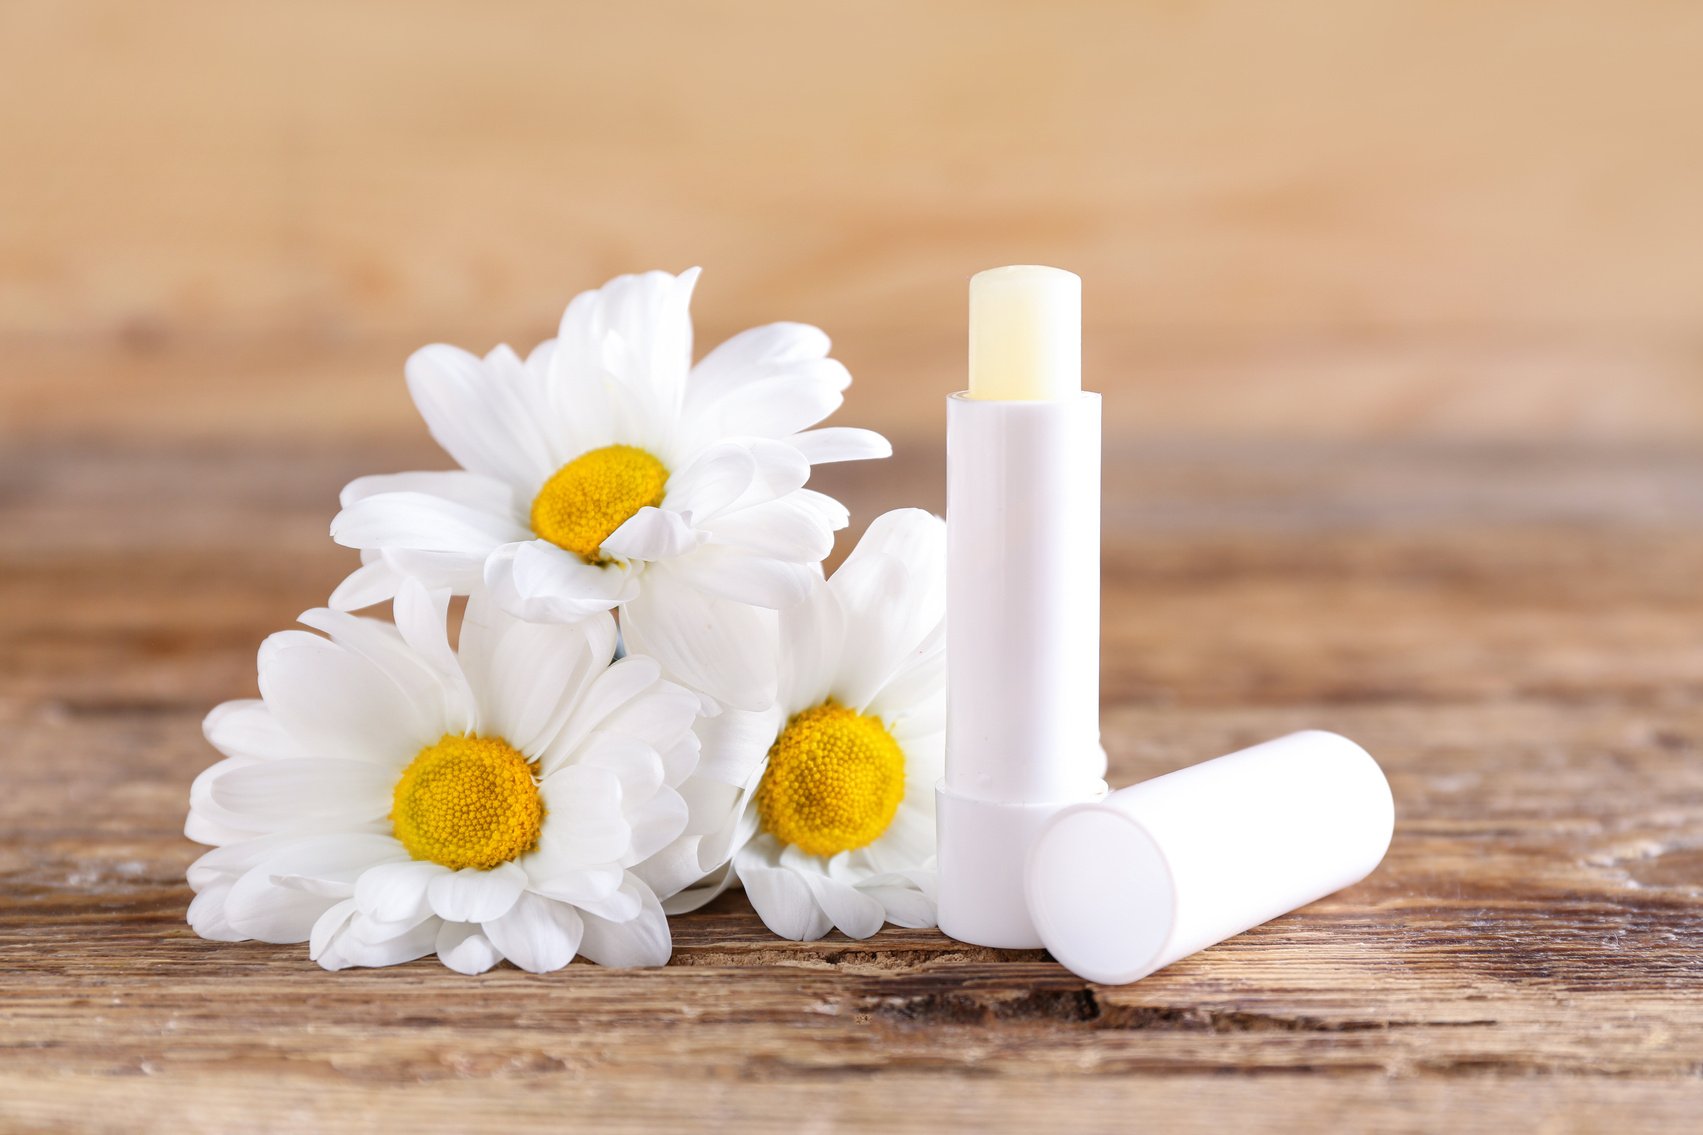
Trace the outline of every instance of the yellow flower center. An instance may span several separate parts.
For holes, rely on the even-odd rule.
[[[395,835],[415,860],[429,860],[453,869],[472,868],[487,870],[519,857],[536,846],[545,812],[531,768],[524,756],[502,739],[447,734],[435,744],[423,748],[404,771],[394,790],[391,818]]]
[[[542,486],[531,507],[530,520],[533,531],[541,538],[581,556],[588,564],[605,562],[598,552],[603,541],[643,507],[662,504],[669,473],[659,460],[643,449],[619,444],[588,451],[564,465]]]
[[[757,789],[756,803],[762,828],[782,842],[814,855],[827,856],[869,845],[888,828],[904,795],[904,753],[878,718],[859,714],[830,700],[794,715],[768,752],[768,767]]]

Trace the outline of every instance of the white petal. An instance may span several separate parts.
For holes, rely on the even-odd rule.
[[[943,623],[937,625],[938,630],[903,659],[899,667],[880,687],[868,702],[867,711],[885,719],[897,737],[900,732],[916,735],[934,732],[944,728],[946,673],[946,657]]]
[[[423,745],[441,737],[441,723],[423,716],[404,691],[377,665],[317,636],[303,632],[279,632],[262,644],[258,663],[260,690],[269,708],[300,748],[315,755],[369,761],[398,768]]]
[[[215,941],[243,941],[248,936],[232,927],[225,915],[225,902],[231,888],[230,883],[221,883],[200,891],[191,902],[187,914],[187,921],[196,934],[205,939]]]
[[[185,837],[194,842],[212,846],[222,846],[245,840],[259,834],[259,830],[240,823],[227,822],[225,818],[228,814],[213,808],[192,796],[191,808],[183,829]]]
[[[410,860],[371,867],[361,875],[355,887],[354,898],[358,910],[376,919],[393,922],[415,920],[427,911],[427,888],[434,879],[448,873],[448,869],[431,862]]]
[[[440,874],[430,880],[427,890],[427,898],[433,912],[439,917],[449,921],[482,923],[499,918],[509,911],[524,891],[527,883],[526,873],[514,863],[504,863],[490,870],[464,869]]]
[[[613,621],[606,613],[568,624],[534,624],[514,619],[477,594],[469,603],[463,625],[461,657],[482,708],[480,729],[501,738],[534,759],[548,753],[579,699],[608,664],[614,650],[616,633]]]
[[[405,693],[423,727],[435,733],[458,731],[457,724],[467,719],[471,709],[458,667],[454,666],[444,631],[449,595],[447,589],[437,593],[441,603],[434,604],[421,584],[410,580],[401,584],[395,601],[407,624],[411,625],[416,604],[427,607],[436,620],[437,654],[448,656],[448,661],[423,655],[399,633],[399,626],[376,619],[360,617],[324,607],[305,612],[298,618],[303,624],[326,634],[340,647],[372,663]]]
[[[640,591],[636,573],[617,561],[602,565],[588,565],[579,557],[540,539],[499,546],[485,561],[485,581],[496,601],[514,616],[531,622],[570,623],[630,602]]]
[[[841,664],[846,636],[845,617],[838,596],[824,581],[817,578],[807,599],[781,612],[779,618],[781,680],[780,701],[788,715],[813,707],[826,699],[832,690],[833,680]]]
[[[187,868],[186,877],[190,886],[198,892],[216,885],[228,885],[275,854],[297,847],[305,840],[316,837],[305,833],[293,832],[267,835],[242,840],[205,852]]]
[[[719,426],[730,433],[781,439],[813,426],[834,412],[843,401],[837,373],[829,371],[818,375],[793,374],[761,379],[742,385],[719,400],[715,406]]]
[[[678,788],[698,767],[700,743],[696,735],[689,731],[683,732],[672,744],[666,744],[658,750],[663,765],[665,783]]]
[[[654,748],[669,746],[688,734],[697,717],[701,703],[697,696],[674,683],[658,680],[638,696],[612,708],[595,724],[598,732],[617,734],[642,741]],[[618,666],[641,661],[655,665],[654,660],[629,654]]]
[[[689,818],[687,804],[678,792],[671,787],[661,786],[643,805],[630,811],[628,818],[632,830],[630,851],[625,858],[628,865],[636,864],[661,850],[684,832]]]
[[[553,338],[541,341],[527,354],[523,367],[539,387],[547,386],[552,372],[553,359],[557,348],[557,340]]]
[[[485,972],[501,961],[501,955],[486,937],[478,926],[462,923],[444,922],[439,926],[435,943],[436,952],[441,962],[448,968],[459,973],[471,975]]]
[[[655,688],[661,679],[661,664],[646,655],[630,653],[598,672],[575,704],[571,717],[543,760],[543,772],[549,773],[584,742],[591,733],[605,728],[604,721]],[[649,698],[642,703],[648,708]]]
[[[943,723],[932,732],[919,734],[895,732],[894,736],[905,752],[906,767],[907,803],[912,803],[932,815],[934,791],[944,767],[945,730]]]
[[[920,784],[912,788],[908,783],[907,792],[911,794],[901,803],[892,823],[878,840],[848,857],[863,864],[867,870],[862,875],[848,878],[857,881],[871,873],[882,874],[918,870],[934,856],[936,847],[936,830],[933,815],[932,784],[925,791]]]
[[[755,778],[749,788],[736,790],[695,777],[680,789],[689,806],[688,835],[702,835],[699,855],[707,870],[713,869],[745,849],[757,838],[760,819],[754,800]]]
[[[352,900],[345,900],[328,908],[314,924],[309,934],[309,960],[318,961],[324,955],[334,939],[344,928],[357,911],[357,903]]]
[[[738,881],[730,863],[725,863],[705,876],[695,884],[685,887],[663,899],[663,908],[669,916],[684,914],[700,909],[722,894]]]
[[[338,968],[357,967],[379,968],[403,964],[429,955],[435,951],[436,923],[428,921],[397,938],[374,945],[354,943],[347,931],[339,937],[335,950],[340,952],[342,961]],[[319,962],[324,967],[327,959],[322,957]]]
[[[358,913],[349,918],[348,924],[332,935],[322,951],[313,958],[328,971],[354,967],[381,967],[408,962],[432,953],[436,945],[438,922],[428,918],[405,932],[377,941],[364,941],[353,931],[361,917]]]
[[[798,874],[810,888],[818,904],[841,932],[854,939],[866,939],[880,930],[885,918],[885,910],[880,902],[846,884],[810,870],[799,870]]]
[[[714,717],[700,719],[693,729],[700,739],[700,758],[697,777],[737,787],[743,786],[755,777],[790,713],[797,710],[784,706],[776,706],[759,712],[728,710]]]
[[[817,327],[798,323],[780,322],[743,331],[712,349],[691,371],[686,407],[689,416],[696,417],[706,412],[723,398],[743,386],[778,374],[792,372],[824,358],[830,349],[830,338]]]
[[[339,900],[353,897],[354,889],[354,877],[359,874],[359,869],[350,869],[342,873],[345,877],[335,879],[291,874],[275,874],[270,879],[276,886],[300,890],[318,897]]]
[[[812,465],[845,461],[886,458],[892,455],[892,445],[885,437],[871,430],[848,427],[824,427],[795,434],[787,439]]]
[[[328,600],[328,605],[334,609],[350,611],[362,609],[387,601],[394,596],[404,577],[387,563],[380,553],[369,550],[362,552],[363,557],[373,557],[338,584]]]
[[[682,836],[657,853],[630,868],[630,873],[645,885],[666,904],[668,900],[703,880],[711,869],[706,867],[699,854],[703,841],[699,836]],[[707,897],[687,909],[694,909],[708,901]],[[669,909],[667,913],[679,913]]]
[[[410,582],[399,589],[393,614],[394,624],[399,637],[427,668],[440,675],[459,674],[460,668],[448,638],[447,628],[450,594],[448,589],[430,589],[417,583]]]
[[[590,960],[607,967],[636,967],[659,966],[666,964],[673,950],[667,919],[658,900],[645,885],[630,877],[621,890],[635,895],[641,901],[637,914],[618,922],[587,913],[584,917],[584,933],[580,945],[580,952]]]
[[[843,530],[849,523],[849,510],[838,500],[825,494],[807,488],[797,490],[786,498],[804,503],[814,508],[824,524],[834,531]]]
[[[705,534],[695,530],[678,512],[647,506],[640,509],[604,540],[599,550],[605,555],[621,559],[655,561],[682,555],[704,542]]]
[[[591,446],[582,444],[583,432],[577,428],[578,408],[562,402],[551,378],[551,359],[556,345],[548,339],[534,349],[524,361],[506,343],[490,350],[483,359],[486,377],[502,388],[501,400],[494,400],[510,418],[508,433],[531,436],[525,457],[528,468],[550,475]],[[519,483],[523,503],[541,481]]]
[[[224,702],[208,713],[203,722],[203,735],[218,750],[228,756],[267,760],[308,755],[299,748],[259,698]]]
[[[393,616],[397,631],[417,660],[436,679],[432,690],[446,733],[469,733],[477,727],[478,705],[474,692],[446,635],[450,594],[447,588],[431,590],[414,581],[408,581],[399,588],[393,606]]]
[[[234,882],[225,900],[225,919],[235,932],[262,942],[304,942],[314,923],[336,900],[291,886],[279,886],[270,874],[250,873]]]
[[[439,344],[423,348],[410,357],[405,368],[408,388],[434,439],[466,470],[505,482],[519,491],[536,490],[560,465],[545,434],[546,424],[515,383],[525,375],[512,367],[505,370],[500,359],[483,360],[461,349]]]
[[[838,596],[846,617],[845,659],[833,692],[843,703],[862,710],[938,630],[945,608],[944,553],[944,523],[920,510],[900,510],[880,516],[828,584]]]
[[[595,305],[595,291],[578,295],[568,306],[561,324],[561,332],[542,368],[546,373],[543,386],[552,410],[553,428],[576,455],[616,441],[623,400],[604,362],[605,337],[602,328],[593,328],[583,317],[588,296]],[[623,435],[618,439],[630,443],[633,439]]]
[[[515,965],[525,970],[538,973],[555,971],[568,964],[578,951],[583,931],[583,921],[573,906],[531,894],[522,894],[512,908],[500,918],[482,925],[483,932],[493,946]]]
[[[806,882],[791,870],[748,862],[742,856],[738,863],[738,875],[753,906],[766,926],[780,937],[797,941],[818,940],[832,928],[832,921],[819,905]]]
[[[654,657],[669,677],[732,708],[761,709],[773,702],[776,683],[776,632],[773,613],[701,592],[674,572],[674,562],[647,570],[644,591],[623,609],[623,632],[629,651]]]
[[[393,546],[382,549],[364,549],[360,552],[364,558],[381,562],[387,571],[389,580],[383,585],[390,588],[386,598],[392,597],[404,579],[416,579],[431,588],[448,588],[455,595],[467,595],[482,584],[485,559],[481,555],[413,549]],[[354,609],[355,603],[329,603],[337,609]]]
[[[933,898],[913,885],[885,884],[872,880],[860,886],[860,890],[881,904],[885,912],[885,921],[907,928],[927,928],[937,925],[937,903]]]
[[[704,526],[715,543],[737,546],[751,552],[795,563],[818,563],[833,550],[835,527],[830,524],[814,499],[804,496],[801,490],[775,500],[726,514]]]
[[[914,591],[906,595],[910,616],[921,634],[943,618],[945,610],[945,579],[946,529],[942,519],[920,509],[908,508],[889,511],[874,519],[847,559],[851,563],[867,557],[889,556],[904,564],[912,575]]]
[[[391,492],[361,499],[341,510],[332,521],[331,537],[344,546],[363,549],[399,548],[454,556],[466,562],[479,562],[500,545],[530,538],[532,532],[511,513],[494,513],[419,492]]]
[[[820,568],[817,562],[790,562],[731,545],[708,544],[670,564],[677,578],[700,590],[736,603],[779,610],[791,606],[806,597],[814,580],[819,577]]]
[[[276,943],[304,941],[317,920],[334,901],[299,888],[278,885],[273,879],[286,874],[314,878],[323,874],[355,872],[406,854],[393,838],[371,834],[341,834],[304,837],[280,848],[236,880],[226,898],[225,917],[232,928],[246,937]]]
[[[358,911],[351,918],[348,925],[346,941],[350,939],[365,946],[376,946],[392,942],[409,935],[425,922],[437,923],[437,919],[428,912],[406,919],[394,921],[380,921]]]
[[[810,465],[801,453],[790,444],[763,439],[753,439],[748,443],[756,464],[756,472],[752,484],[736,503],[736,507],[747,507],[778,498],[803,487],[809,477]]]
[[[607,374],[650,422],[677,417],[682,402],[691,353],[692,329],[688,307],[699,270],[693,267],[677,277],[659,271],[615,278],[596,291],[580,294],[567,308],[559,328],[557,356],[552,365],[575,384],[586,384]]]
[[[552,873],[552,857],[547,853],[535,852],[522,861],[531,881],[528,888],[532,892],[577,906],[600,902],[617,892],[626,874],[620,866],[610,863],[580,866]]]
[[[544,778],[539,791],[548,815],[539,842],[539,850],[566,867],[615,862],[625,854],[631,843],[631,828],[622,813],[620,780],[609,770],[570,765]]]
[[[745,494],[757,477],[757,462],[749,446],[731,441],[724,441],[706,447],[684,467],[670,477],[664,501],[665,507],[678,512],[690,514],[697,525],[714,519]]]
[[[622,788],[622,807],[629,809],[636,808],[652,797],[664,785],[664,772],[660,756],[652,746],[639,739],[619,734],[600,733],[593,736],[581,749],[576,763],[584,767],[605,769],[617,776]]]
[[[643,885],[633,876],[624,874],[622,886],[603,898],[575,904],[589,924],[591,918],[599,918],[612,923],[624,923],[639,916],[644,907],[639,892]]]
[[[517,515],[516,491],[504,481],[461,470],[369,475],[358,478],[347,485],[340,495],[340,506],[346,507],[366,498],[387,493],[420,493],[460,504],[484,513],[499,515]]]
[[[396,774],[388,768],[361,761],[336,759],[288,758],[235,766],[211,782],[210,791],[213,802],[230,812],[249,818],[263,829],[323,827],[339,824],[355,826],[367,821],[381,819],[389,813]]]

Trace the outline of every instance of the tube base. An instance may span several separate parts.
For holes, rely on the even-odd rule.
[[[1039,949],[1044,944],[1029,914],[1025,893],[1024,870],[1030,847],[1048,821],[1064,808],[1102,798],[1107,790],[1103,781],[1089,797],[1040,803],[998,803],[956,794],[942,782],[935,789],[939,880],[938,921],[941,931],[957,941],[1000,949]]]

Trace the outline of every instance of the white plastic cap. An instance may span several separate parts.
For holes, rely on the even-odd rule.
[[[1332,732],[1308,731],[1286,736],[1114,792],[1098,802],[1073,805],[1057,813],[1038,834],[1028,856],[1024,881],[1029,912],[1042,942],[1060,963],[1081,977],[1110,985],[1135,981],[1170,963],[1364,879],[1383,858],[1393,833],[1394,807],[1388,783],[1375,761],[1357,744]]]

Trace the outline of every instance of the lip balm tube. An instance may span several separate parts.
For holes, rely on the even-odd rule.
[[[1043,823],[1061,808],[1104,794],[1105,756],[1099,745],[1100,485],[1101,397],[1081,389],[1081,279],[1056,267],[1014,266],[979,273],[970,282],[970,389],[949,396],[947,449],[948,665],[946,762],[937,797],[940,929],[954,939],[990,947],[1035,948],[1042,943],[1025,905],[1022,874],[1027,848]]]
[[[1393,834],[1394,806],[1388,782],[1372,757],[1356,743],[1334,733],[1306,730],[1115,791],[1102,800],[1058,811],[1034,842],[1027,866],[1027,892],[1031,911],[1046,947],[1062,965],[1088,980],[1110,984],[1128,983],[1214,944],[1362,880],[1381,862]]]

